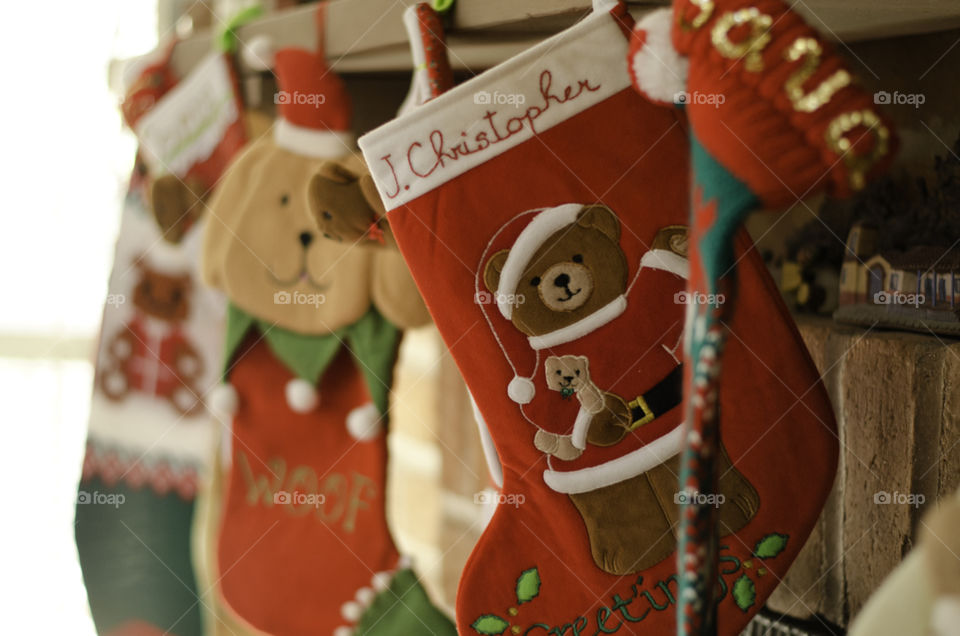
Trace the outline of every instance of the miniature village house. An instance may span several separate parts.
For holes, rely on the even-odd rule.
[[[854,323],[947,333],[960,333],[960,250],[927,246],[912,247],[905,251],[876,252],[877,229],[861,224],[855,224],[849,232],[844,260],[841,271],[839,300],[840,306],[835,315],[836,320]]]

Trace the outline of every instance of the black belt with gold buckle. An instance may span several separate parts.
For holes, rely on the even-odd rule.
[[[681,403],[683,398],[683,364],[677,366],[664,378],[648,391],[628,403],[630,411],[631,422],[626,430],[631,431],[652,421],[656,418],[672,409]]]

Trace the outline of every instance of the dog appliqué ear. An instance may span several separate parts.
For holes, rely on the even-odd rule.
[[[491,293],[496,293],[498,290],[502,270],[509,254],[509,250],[505,249],[497,252],[491,256],[486,265],[484,271],[484,284]]]
[[[618,243],[620,238],[621,230],[620,223],[614,212],[604,205],[591,205],[586,207],[578,214],[577,223],[579,226],[598,230],[610,238],[613,242]]]

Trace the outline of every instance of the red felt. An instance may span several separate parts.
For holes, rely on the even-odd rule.
[[[350,410],[371,400],[362,377],[346,348],[342,349],[321,380],[320,406],[308,414],[295,414],[285,402],[284,387],[293,376],[274,356],[263,339],[255,344],[251,334],[248,351],[239,353],[229,379],[239,393],[239,409],[233,422],[232,460],[218,542],[219,586],[224,600],[238,615],[258,629],[277,636],[329,633],[348,622],[341,617],[341,604],[353,599],[357,589],[370,586],[373,573],[395,569],[399,555],[388,531],[385,516],[386,435],[364,442],[355,441],[346,430],[345,417]],[[272,491],[320,493],[327,497],[318,509],[308,502],[296,506],[264,504],[264,498],[273,501]],[[246,464],[269,484],[270,494],[261,492],[256,505],[251,505],[249,481],[242,471]],[[351,500],[360,488],[361,502],[354,515]],[[348,529],[350,516],[356,521],[353,530]]]
[[[546,458],[533,446],[534,429],[507,395],[506,386],[513,374],[474,298],[476,277],[487,242],[509,220],[523,211],[572,202],[606,204],[624,224],[621,241],[632,278],[641,256],[661,227],[686,223],[688,206],[688,141],[676,111],[654,106],[627,89],[395,210],[388,215],[399,244],[435,320],[487,422],[504,466],[504,493],[524,495],[521,505],[500,505],[465,568],[458,595],[457,617],[460,634],[477,634],[471,623],[486,613],[505,618],[523,634],[578,633],[669,634],[675,627],[675,562],[672,557],[639,574],[619,578],[601,571],[593,562],[583,522],[567,496],[548,489],[542,478]],[[805,541],[832,483],[838,443],[827,395],[763,263],[744,236],[739,243],[741,292],[728,349],[721,402],[724,444],[737,467],[758,490],[761,500],[759,514],[736,536],[724,538],[721,564],[725,588],[747,571],[756,582],[758,596],[750,613],[761,606]],[[629,297],[627,313],[585,338],[547,353],[588,353],[599,385],[610,383],[625,394],[643,391],[661,379],[669,364],[658,350],[668,328],[683,321],[684,306],[674,303],[673,295],[684,283],[661,272],[642,275]],[[560,432],[571,426],[571,403],[544,392],[541,368],[537,373],[538,395],[528,409],[544,428]],[[525,338],[489,304],[488,319],[523,376],[531,372],[534,358]],[[578,462],[586,466],[634,448],[681,420],[678,407],[623,444],[607,449],[590,448]],[[752,570],[741,566],[761,537],[773,531],[789,535],[786,550],[767,564],[754,559]],[[750,618],[726,593],[719,607],[720,634],[737,634]],[[538,567],[541,583],[538,597],[518,606],[515,583],[522,570]],[[520,226],[500,234],[488,253],[510,246]]]

